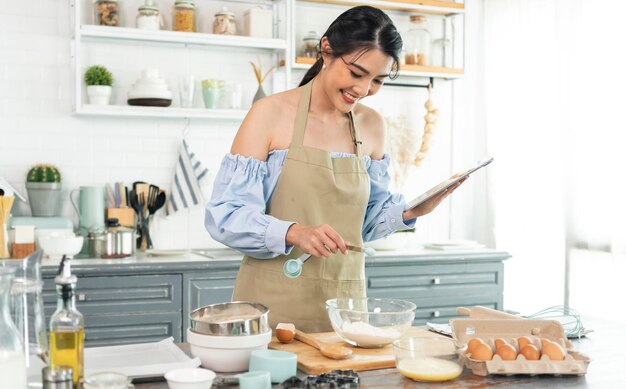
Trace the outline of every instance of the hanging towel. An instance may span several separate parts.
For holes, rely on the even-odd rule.
[[[186,140],[183,140],[178,158],[176,162],[176,167],[167,208],[169,214],[200,204],[204,204],[204,197],[202,192],[202,188],[208,179],[208,171],[190,150]]]

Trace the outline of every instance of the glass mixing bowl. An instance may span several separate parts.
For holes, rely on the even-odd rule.
[[[365,348],[378,348],[389,344],[398,339],[411,327],[415,314],[416,305],[408,301],[397,299],[367,298],[338,298],[327,300],[326,306],[333,329],[346,343]]]
[[[407,377],[417,381],[430,382],[438,382],[452,380],[459,376],[463,370],[462,348],[454,340],[441,337],[410,337],[397,340],[393,343],[396,363],[396,367],[400,373]]]

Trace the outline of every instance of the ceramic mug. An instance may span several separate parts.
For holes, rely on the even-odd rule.
[[[218,108],[218,103],[223,91],[225,83],[224,80],[212,79],[202,80],[203,94],[203,98],[205,105],[206,109],[213,109]]]
[[[105,201],[105,194],[103,186],[82,186],[78,189],[75,189],[70,192],[70,200],[79,218],[79,231],[80,235],[86,236],[90,230],[97,229],[104,229]],[[76,204],[74,197],[76,192],[79,192],[78,207]]]

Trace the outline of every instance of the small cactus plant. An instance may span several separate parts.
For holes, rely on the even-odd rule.
[[[61,174],[57,167],[49,164],[39,164],[34,166],[28,171],[27,176],[27,182],[38,182],[57,183],[61,183]]]
[[[113,78],[111,72],[103,66],[98,65],[94,65],[88,68],[84,76],[84,80],[87,86],[112,86],[113,82]]]

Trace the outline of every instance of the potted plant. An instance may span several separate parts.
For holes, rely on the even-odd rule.
[[[94,65],[88,68],[84,76],[84,80],[87,86],[87,94],[89,98],[89,103],[93,105],[108,105],[109,103],[112,92],[112,88],[113,78],[111,73],[104,66]]]
[[[32,212],[32,216],[41,216],[48,217],[57,215],[60,209],[61,191],[61,175],[59,171],[55,166],[47,164],[37,164],[28,171],[26,179],[26,187]]]

